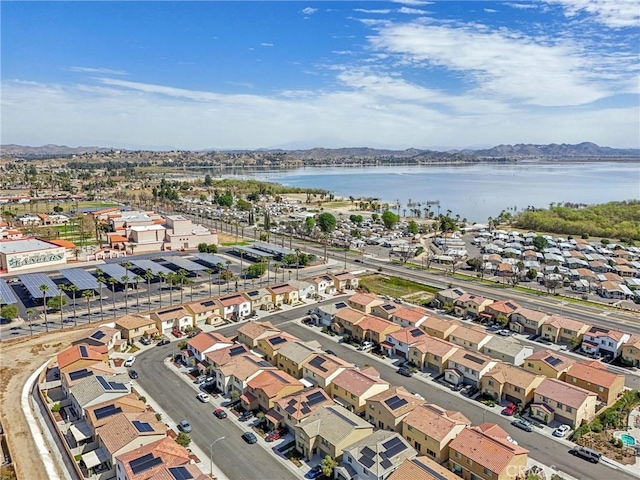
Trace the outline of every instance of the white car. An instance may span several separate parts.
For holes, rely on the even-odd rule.
[[[497,332],[499,336],[509,336],[513,333],[510,330],[506,329],[502,329]]]
[[[553,436],[558,437],[563,437],[571,430],[570,426],[566,425],[562,425],[558,427],[553,431]]]
[[[197,395],[197,399],[204,403],[209,402],[210,398],[208,394],[204,393],[200,393]]]
[[[373,348],[373,343],[371,342],[366,341],[359,346],[357,348],[358,351],[365,351]]]
[[[130,356],[124,363],[124,367],[129,367],[133,366],[134,362],[135,362],[135,358],[134,356]]]

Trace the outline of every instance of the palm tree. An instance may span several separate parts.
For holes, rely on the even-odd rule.
[[[157,277],[158,277],[160,281],[159,294],[159,306],[162,307],[162,296],[163,282],[167,279],[167,275],[163,272],[158,272]]]
[[[75,284],[71,284],[67,286],[66,285],[66,290],[72,293],[73,306],[74,324],[76,326],[77,326],[76,305],[76,294],[78,290],[78,288]]]
[[[128,314],[128,286],[130,279],[128,275],[123,275],[120,280],[124,285],[124,290],[125,296],[124,294],[125,304],[125,313]]]
[[[139,283],[142,279],[142,277],[141,276],[136,274],[133,279],[135,283],[136,295],[136,307],[138,314],[140,310],[139,305],[139,295],[138,293]]]
[[[151,303],[150,286],[152,279],[153,281],[154,275],[151,269],[147,269],[144,274],[143,276],[146,281],[147,281],[148,293],[148,299],[149,309],[151,309]]]
[[[94,296],[94,294],[93,290],[84,290],[82,294],[82,297],[86,299],[87,304],[88,320],[90,324],[91,320],[90,299]]]
[[[33,334],[32,317],[34,313],[34,310],[32,309],[28,309],[26,310],[27,320],[29,324],[30,333],[31,337]]]
[[[295,252],[297,260],[296,269],[296,280],[300,279],[299,278],[300,260],[300,255],[301,251],[298,247],[297,249],[296,247]]]
[[[109,276],[108,283],[111,285],[112,297],[113,308],[114,316],[116,316],[115,295],[115,285],[119,282],[114,278]],[[83,293],[83,298],[84,296],[84,291]]]
[[[183,301],[183,289],[184,285],[189,283],[191,281],[187,278],[188,273],[185,269],[180,269],[177,273],[177,278],[175,278],[179,281],[180,285],[180,302],[182,305]]]
[[[223,267],[223,264],[221,263],[217,263],[216,265],[218,276],[218,295],[220,298],[221,294],[221,275]]]
[[[102,275],[97,276],[99,292],[100,312],[101,320],[104,320],[103,303],[102,288],[105,283],[106,283],[106,278]]]
[[[50,289],[49,285],[43,284],[39,286],[39,290],[43,293],[43,310],[45,322],[45,327],[47,332],[48,332],[48,328],[47,309],[47,293]]]
[[[173,294],[173,286],[176,282],[177,276],[176,274],[172,272],[173,273],[168,273],[166,277],[166,280],[169,285],[170,290],[170,304],[173,305],[172,292]]]
[[[59,294],[60,308],[60,313],[61,329],[65,328],[64,327],[63,316],[63,292],[67,287],[66,285],[62,284],[61,283],[58,287]]]
[[[214,272],[211,268],[207,268],[206,271],[206,272],[209,276],[209,295],[211,298],[212,294],[212,276]]]

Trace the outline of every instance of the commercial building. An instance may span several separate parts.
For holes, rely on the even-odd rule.
[[[38,238],[32,238],[30,237],[13,240],[4,240],[0,241],[0,270],[9,273],[18,272],[37,267],[48,267],[56,265],[62,265],[67,263],[66,248]]]

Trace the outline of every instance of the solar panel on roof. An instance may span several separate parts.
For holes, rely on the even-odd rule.
[[[347,305],[343,302],[339,302],[335,304],[335,308],[338,309],[339,309],[347,307]]]
[[[322,357],[318,356],[315,356],[308,364],[323,371],[326,371],[326,368],[322,367],[322,364],[326,362],[326,361],[327,360]]]
[[[514,305],[514,304],[510,302],[506,302],[505,305],[509,307],[511,309],[516,310],[517,308],[518,307]]]
[[[209,253],[194,253],[193,256],[197,259],[213,266],[216,267],[220,264],[224,267],[226,264],[226,259]]]
[[[75,371],[69,373],[69,378],[73,381],[87,377],[93,375],[93,372],[90,371],[86,369],[83,369]]]
[[[385,453],[388,458],[392,458],[403,451],[407,448],[406,444],[402,440],[400,437],[395,437],[381,445],[385,448]]]
[[[371,458],[375,457],[376,454],[370,447],[366,446],[361,450],[361,454],[367,457]]]
[[[100,266],[100,269],[103,273],[112,278],[118,283],[124,283],[120,280],[125,276],[129,276],[128,270],[123,267],[119,264],[105,264]]]
[[[135,419],[132,423],[137,430],[142,433],[148,432],[152,432],[153,431],[153,427],[147,422],[143,422],[136,420]]]
[[[140,259],[136,260],[132,260],[131,264],[140,269],[145,271],[150,270],[156,277],[160,273],[168,274],[173,272],[172,270],[157,263],[151,260],[145,259]]]
[[[231,356],[235,356],[243,353],[247,351],[246,350],[244,346],[237,346],[239,347],[234,347],[229,350],[229,355]]]
[[[263,360],[258,362],[258,365],[262,367],[267,367],[272,366],[270,362],[266,361]]]
[[[97,420],[101,420],[101,419],[109,417],[122,412],[122,410],[120,407],[116,407],[112,404],[107,406],[95,410],[94,413]]]
[[[464,357],[465,358],[479,365],[484,363],[484,361],[480,358],[469,354],[465,354]]]
[[[292,414],[296,411],[296,408],[292,405],[290,405],[286,407],[285,410],[287,413]]]
[[[257,258],[261,257],[268,258],[272,258],[274,255],[265,251],[252,248],[244,246],[236,246],[235,245],[234,250],[245,253],[249,255]]]
[[[259,295],[259,291],[255,290],[257,291],[245,292],[246,294],[247,295],[253,298],[254,297]]]
[[[174,256],[166,259],[166,261],[180,268],[190,272],[204,271],[208,268],[200,264],[187,259],[183,257]]]
[[[162,315],[170,313],[174,313],[182,310],[184,308],[182,307],[173,307],[175,308],[171,308],[158,311],[158,314],[162,314]]]
[[[562,363],[562,359],[553,356],[549,356],[545,358],[545,362],[551,365],[552,366],[557,366],[557,365]]]
[[[100,282],[92,275],[88,271],[78,268],[72,268],[70,269],[66,269],[60,270],[60,273],[80,290],[98,290],[100,287]]]
[[[100,330],[92,334],[90,338],[95,338],[93,339],[99,340],[106,336],[106,334]]]
[[[194,478],[192,474],[190,473],[186,467],[182,466],[177,466],[179,467],[172,467],[168,469],[169,473],[176,479],[174,480],[189,480]]]
[[[13,291],[4,279],[0,279],[0,302],[3,304],[12,304],[19,303]]]
[[[79,346],[80,353],[83,358],[87,358],[88,356],[88,352],[86,346],[82,345]]]
[[[108,382],[110,386],[111,386],[113,390],[127,390],[127,388],[125,384],[117,382]]]
[[[384,469],[388,469],[388,468],[392,467],[393,464],[387,459],[383,459],[380,463],[380,464]]]
[[[216,305],[216,302],[214,301],[205,301],[201,303],[202,306],[207,307],[211,307]]]
[[[360,463],[365,466],[365,467],[370,468],[375,464],[375,460],[371,457],[368,457],[364,455],[362,455],[358,461]]]
[[[129,462],[129,466],[134,474],[135,475],[149,469],[154,467],[162,463],[162,459],[154,457],[153,454],[150,453]]]
[[[394,305],[389,304],[385,304],[381,307],[387,311],[392,310],[396,308]]]
[[[110,391],[112,390],[112,388],[110,384],[101,376],[96,376],[96,378],[105,390]]]
[[[286,342],[286,339],[282,337],[278,336],[269,340],[270,343],[275,346],[284,342]]]
[[[409,402],[405,399],[403,398],[399,398],[397,395],[385,400],[385,403],[390,409],[395,410],[407,404]]]
[[[305,404],[304,403],[301,409],[301,413],[306,414],[310,413],[311,411],[311,409]]]
[[[425,334],[426,333],[419,329],[414,329],[410,332],[413,337],[417,337],[421,336]]]
[[[36,273],[32,274],[24,274],[17,276],[34,299],[40,299],[44,298],[45,294],[40,288],[41,286],[45,285],[49,288],[46,292],[46,297],[50,298],[54,296],[58,296],[60,292],[55,283],[47,275],[40,273]]]
[[[326,400],[326,399],[325,395],[321,392],[314,392],[314,393],[308,396],[307,398],[307,402],[309,406],[312,406],[322,402]]]

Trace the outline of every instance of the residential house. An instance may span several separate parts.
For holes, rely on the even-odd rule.
[[[119,318],[115,322],[115,327],[121,331],[122,338],[127,340],[134,341],[138,340],[144,336],[147,337],[151,337],[159,333],[155,320],[141,315],[133,314],[129,314]]]
[[[520,305],[514,301],[510,300],[504,301],[496,301],[486,306],[485,310],[482,313],[493,321],[497,321],[500,316],[507,318],[513,313],[519,309]]]
[[[480,390],[483,394],[491,396],[499,403],[504,401],[508,401],[516,404],[525,405],[532,401],[534,397],[534,391],[546,377],[543,375],[537,375],[522,369],[506,363],[501,362],[497,364],[482,377],[480,381]]]
[[[402,421],[402,435],[420,454],[425,455],[437,463],[444,463],[449,457],[449,444],[462,430],[471,425],[471,421],[460,412],[448,410],[434,404],[426,404],[415,407]]]
[[[216,385],[219,390],[225,394],[230,394],[234,390],[240,394],[245,393],[247,386],[247,382],[263,371],[266,370],[277,370],[277,368],[262,358],[246,352],[239,355],[231,356],[229,360],[215,370],[216,376]]]
[[[206,476],[202,472],[191,460],[191,454],[171,437],[167,437],[163,439],[147,445],[142,446],[116,457],[117,470],[117,480],[140,480],[189,478],[196,480],[205,480]]]
[[[241,397],[243,407],[247,410],[254,410],[258,409],[263,412],[267,412],[274,407],[274,402],[283,397],[302,390],[305,388],[301,382],[285,372],[277,370],[264,370],[247,382],[247,388],[245,392]]]
[[[580,321],[557,315],[551,315],[542,326],[541,333],[542,338],[553,343],[572,345],[581,343],[584,334],[588,331],[591,326]]]
[[[95,375],[88,376],[80,382],[69,389],[69,394],[71,414],[76,418],[80,418],[84,416],[84,409],[93,405],[111,400],[127,395],[131,392],[131,385],[127,374],[120,374],[111,376]]]
[[[335,295],[336,291],[335,285],[333,279],[328,275],[322,275],[313,279],[313,284],[315,285],[316,295],[320,296],[323,295]]]
[[[402,420],[412,411],[418,406],[424,403],[424,399],[421,399],[411,393],[402,386],[394,386],[367,399],[366,403],[365,418],[373,425],[377,428],[385,430],[392,430],[398,432],[402,432]]]
[[[257,344],[256,351],[264,355],[266,360],[273,364],[277,364],[276,353],[289,342],[295,342],[300,340],[293,335],[292,335],[287,332],[281,331],[281,332],[262,338],[258,339]]]
[[[554,379],[546,378],[536,389],[534,395],[534,402],[530,406],[530,416],[545,423],[556,422],[568,425],[573,428],[579,427],[582,423],[591,421],[595,415],[598,398],[597,394],[579,387],[573,384]]]
[[[358,441],[372,434],[374,430],[372,425],[357,415],[338,405],[322,406],[300,422],[295,428],[296,449],[308,458],[316,457],[323,458],[328,455],[337,461],[342,460],[343,450]]]
[[[245,297],[249,299],[251,303],[251,311],[260,311],[258,310],[270,311],[274,309],[274,305],[272,293],[268,289],[264,288],[260,288],[244,292]]]
[[[382,318],[389,321],[393,321],[392,317],[394,312],[400,308],[402,308],[398,304],[387,302],[380,305],[376,305],[371,308],[371,315]]]
[[[370,341],[377,345],[382,345],[388,334],[402,329],[399,325],[377,317],[367,315],[354,325],[352,331],[352,335],[356,341],[362,342],[365,341]]]
[[[417,453],[398,433],[380,430],[343,449],[343,457],[342,464],[335,468],[336,479],[339,475],[354,480],[384,480],[404,461],[415,457]]]
[[[198,363],[206,362],[206,354],[210,352],[231,346],[234,342],[223,335],[216,332],[201,332],[187,340],[187,346],[186,351],[184,351],[188,366],[194,367]]]
[[[203,373],[214,377],[217,387],[222,391],[225,385],[223,377],[221,373],[221,368],[234,360],[234,358],[251,353],[245,344],[231,344],[205,354],[205,359],[202,363],[206,368]]]
[[[329,275],[334,279],[334,285],[337,291],[342,292],[346,290],[354,290],[358,288],[358,280],[356,276],[349,272],[342,272],[338,273]]]
[[[412,459],[407,459],[397,467],[387,480],[459,480],[459,477],[449,470],[426,456],[418,456]]]
[[[592,326],[589,330],[585,332],[582,339],[581,350],[588,354],[595,354],[617,358],[619,355],[622,345],[629,340],[630,336],[628,333],[597,326]]]
[[[625,376],[608,371],[605,365],[596,361],[587,361],[573,364],[566,373],[564,381],[571,384],[592,392],[598,396],[598,401],[610,406],[623,394],[625,386]]]
[[[558,379],[563,380],[566,373],[573,364],[577,361],[548,350],[540,350],[526,358],[522,368],[534,374],[541,374],[549,378]]]
[[[455,308],[454,310],[456,315],[463,317],[478,318],[488,305],[490,305],[494,301],[477,295],[465,293],[459,297],[454,304]]]
[[[448,465],[452,471],[465,480],[515,480],[522,477],[527,470],[528,450],[511,442],[507,439],[508,435],[502,436],[495,436],[484,432],[481,427],[468,427],[462,430],[449,445],[449,456]]]
[[[315,285],[307,281],[301,280],[292,279],[287,282],[298,290],[299,294],[299,300],[306,300],[311,299],[315,297],[316,290],[315,289]]]
[[[354,365],[333,355],[322,353],[315,353],[303,366],[303,378],[308,381],[329,393],[331,392],[331,386],[333,379],[347,369],[355,369]]]
[[[105,326],[102,326],[93,331],[86,337],[72,343],[75,345],[80,344],[84,344],[97,347],[105,346],[108,352],[121,352],[125,350],[127,346],[127,342],[122,339],[122,332],[118,329]]]
[[[83,381],[86,377],[94,375],[100,375],[108,377],[115,375],[115,371],[106,363],[100,362],[96,362],[75,370],[60,372],[60,379],[62,392],[65,397],[69,396],[71,387],[76,385]]]
[[[183,306],[171,306],[151,312],[150,317],[155,321],[157,330],[163,334],[169,334],[175,328],[184,331],[185,328],[189,327],[193,327],[193,317],[191,313],[186,310]]]
[[[224,307],[222,312],[225,319],[240,319],[249,315],[252,311],[251,302],[247,297],[239,293],[234,293],[219,298],[218,302]]]
[[[444,340],[448,340],[450,336],[462,323],[432,316],[429,316],[420,326],[421,329],[425,331],[429,335]]]
[[[407,327],[386,335],[385,341],[383,344],[383,349],[389,356],[394,355],[400,356],[408,359],[409,351],[410,347],[422,341],[423,337],[428,335],[422,330],[415,327]]]
[[[366,316],[366,314],[362,312],[349,307],[338,310],[335,314],[333,320],[332,329],[338,333],[343,333],[349,335],[353,335],[354,326]]]
[[[466,293],[463,289],[458,287],[447,289],[439,291],[435,294],[434,301],[436,307],[440,308],[444,308],[445,305],[449,305],[454,306],[456,301],[462,296]]]
[[[190,303],[185,306],[185,308],[192,316],[192,321],[194,326],[200,326],[204,324],[212,325],[216,326],[224,323],[222,306],[215,300],[210,299]]]
[[[301,421],[322,407],[334,405],[333,400],[328,396],[324,390],[318,387],[311,387],[275,400],[274,408],[267,413],[268,420],[271,421],[274,427],[285,425],[292,433],[295,427]]]
[[[468,327],[464,326],[460,326],[449,336],[448,341],[463,348],[474,351],[480,351],[483,347],[486,344],[490,341],[493,335],[487,333],[485,328],[478,326],[474,326]]]
[[[134,414],[141,414],[147,411],[147,405],[139,399],[137,394],[133,392],[120,397],[114,400],[110,400],[93,405],[85,408],[85,418],[87,423],[94,432],[99,427],[107,423],[116,415],[121,413]]]
[[[328,393],[338,404],[358,414],[362,413],[366,407],[366,400],[371,397],[386,390],[390,387],[389,383],[381,378],[378,372],[372,367],[361,369],[345,369],[333,378],[331,388]]]
[[[284,304],[291,305],[295,305],[300,303],[299,297],[299,293],[296,287],[288,283],[279,284],[267,287],[267,290],[271,293],[272,297],[272,302],[275,307],[279,307]]]
[[[513,365],[519,366],[523,364],[525,359],[526,358],[533,354],[533,348],[522,344],[509,338],[499,337],[493,336],[481,349],[482,353],[498,360],[509,363]]]
[[[362,313],[368,315],[372,313],[372,309],[374,306],[381,305],[385,302],[381,298],[374,294],[368,293],[357,293],[346,299],[349,307]]]
[[[93,365],[97,363],[101,363],[108,367],[109,358],[106,345],[97,346],[93,346],[85,344],[73,345],[57,354],[57,362],[59,373],[77,371]]]
[[[549,315],[541,311],[520,307],[510,315],[510,328],[519,333],[523,333],[533,335],[540,335],[542,325],[549,319]]]
[[[452,355],[461,348],[437,337],[432,337],[427,335],[419,342],[409,347],[408,359],[412,362],[419,368],[424,371],[438,374],[442,374],[448,366],[448,362]]]
[[[303,377],[303,365],[312,358],[315,354],[320,352],[322,346],[317,342],[309,342],[295,341],[293,342],[287,342],[276,352],[275,363],[280,370],[284,371],[298,379]]]
[[[317,306],[312,307],[308,312],[312,321],[316,324],[322,326],[326,327],[330,327],[334,321],[334,318],[337,311],[341,309],[348,308],[346,302],[341,301],[334,304],[332,304]]]
[[[402,327],[419,327],[427,319],[428,315],[427,311],[420,307],[415,307],[405,307],[399,308],[392,314],[392,321]]]
[[[494,367],[498,363],[494,359],[475,352],[469,352],[461,349],[452,354],[448,362],[448,367],[445,371],[444,379],[449,383],[456,385],[463,383],[473,385],[477,387],[483,375]]]
[[[238,341],[246,345],[251,349],[258,347],[258,340],[280,333],[282,331],[266,320],[262,322],[256,321],[254,322],[249,322],[239,327],[238,332]]]
[[[633,336],[623,345],[620,351],[621,353],[621,361],[626,364],[632,366],[640,366],[640,336]]]

